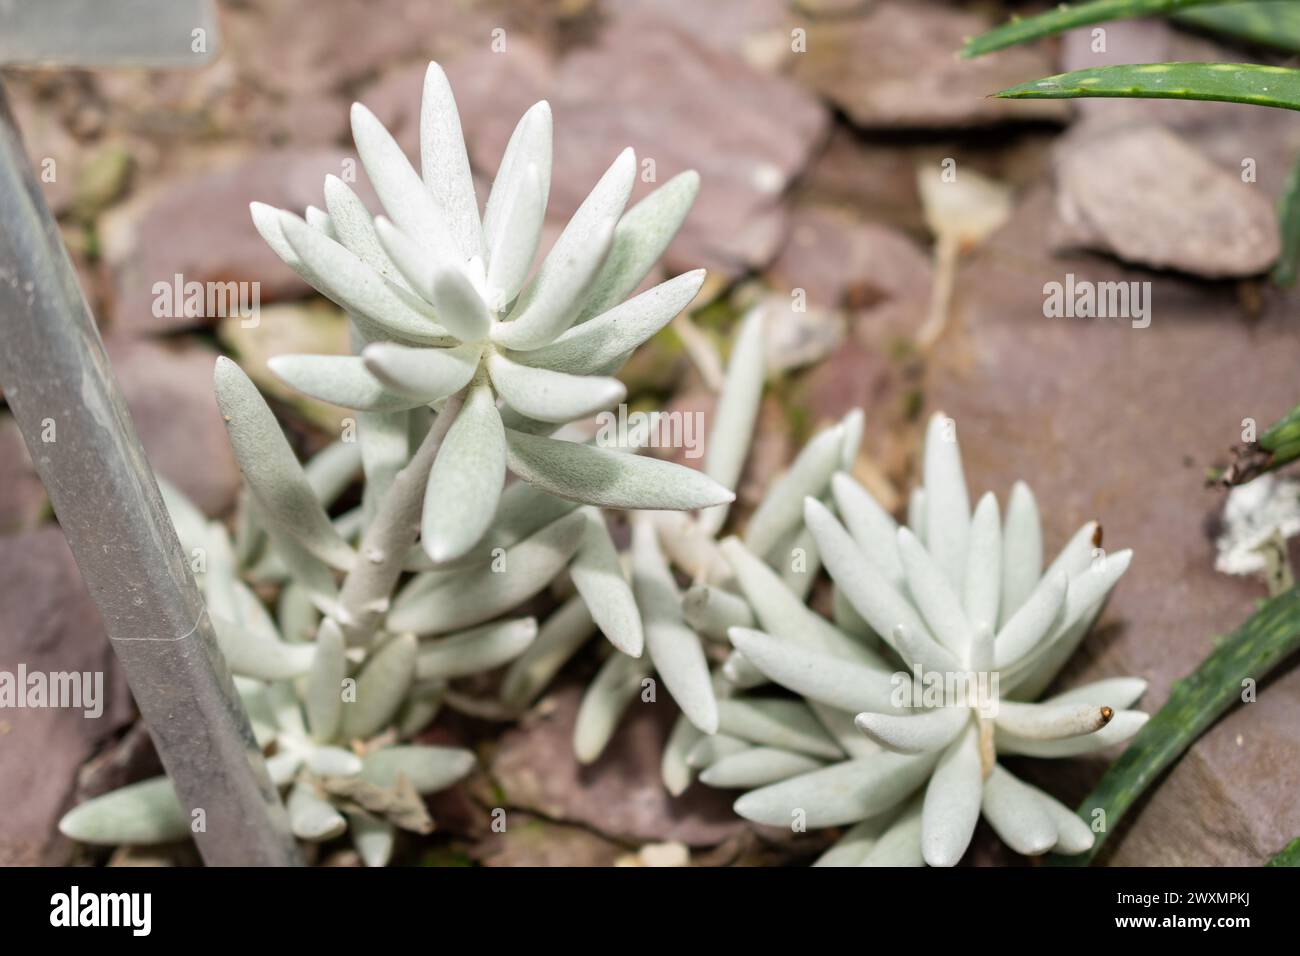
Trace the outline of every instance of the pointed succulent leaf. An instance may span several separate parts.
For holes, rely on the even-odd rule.
[[[978,502],[972,517],[962,605],[968,621],[973,625],[985,624],[990,628],[996,628],[1002,587],[1001,564],[1002,554],[1001,523],[997,501],[992,493],[987,493]]]
[[[839,468],[843,437],[843,427],[838,424],[824,430],[810,440],[785,473],[775,481],[750,519],[744,537],[745,544],[757,555],[768,555],[784,537],[793,532],[801,522],[805,497],[818,497],[824,492],[832,475]]]
[[[426,794],[443,790],[462,779],[473,770],[476,760],[473,752],[460,748],[426,745],[400,745],[385,747],[371,752],[364,757],[360,776],[363,780],[381,787],[393,787],[402,775],[410,782],[417,793]]]
[[[667,791],[674,797],[679,796],[689,787],[694,777],[694,769],[687,763],[686,756],[695,744],[706,737],[689,720],[684,714],[679,714],[665,744],[660,764],[661,778]]]
[[[676,702],[692,723],[704,733],[715,733],[718,728],[718,704],[714,694],[708,666],[698,635],[686,626],[681,616],[681,601],[671,572],[658,545],[653,524],[644,518],[634,521],[632,552],[632,582],[637,604],[642,614],[645,646],[653,665]]]
[[[818,769],[823,765],[820,761],[806,755],[772,747],[754,747],[715,762],[700,773],[700,781],[712,787],[746,789],[764,786]]]
[[[596,631],[596,624],[586,603],[580,595],[575,595],[553,612],[542,625],[535,640],[511,664],[502,681],[500,699],[508,707],[521,709],[531,703],[573,655]]]
[[[607,659],[585,692],[575,721],[573,742],[574,752],[579,763],[586,764],[594,762],[603,751],[627,708],[640,692],[643,682],[651,671],[650,661],[634,658],[615,651]]]
[[[830,655],[874,667],[884,667],[884,662],[868,648],[844,634],[805,605],[801,599],[788,588],[775,572],[748,549],[738,538],[727,538],[719,546],[736,577],[736,581],[762,629],[779,638],[786,639]]]
[[[426,402],[451,395],[467,385],[472,379],[482,352],[482,346],[471,344],[448,348],[413,348],[394,343],[373,343],[365,346],[361,357],[366,369],[389,390]]]
[[[1002,593],[1000,603],[1000,625],[1008,622],[1027,600],[1040,580],[1042,569],[1042,537],[1038,507],[1032,492],[1024,482],[1018,481],[1013,485],[1009,498],[1003,530],[1001,571],[1002,575]]]
[[[752,628],[756,623],[753,612],[745,599],[728,591],[705,584],[697,584],[688,590],[683,598],[683,616],[687,624],[705,636],[718,640],[726,641],[729,628],[734,626]]]
[[[375,271],[404,290],[414,291],[384,248],[377,234],[374,218],[354,191],[338,177],[331,174],[326,177],[324,190],[326,202],[335,230],[337,241]]]
[[[1129,708],[1141,698],[1147,689],[1147,682],[1141,678],[1129,677],[1117,677],[1104,679],[1065,691],[1043,702],[1044,704],[1089,703],[1109,706],[1117,710]]]
[[[617,649],[633,657],[640,657],[643,648],[644,638],[640,614],[630,585],[624,573],[622,563],[603,516],[598,509],[588,507],[583,509],[587,522],[582,541],[569,568],[569,573],[575,587],[586,604],[595,623]]]
[[[216,395],[237,461],[252,492],[264,508],[269,519],[297,538],[307,550],[332,566],[345,570],[351,567],[356,555],[334,529],[314,493],[270,409],[247,375],[233,361],[219,356],[213,373]]]
[[[453,679],[493,669],[517,657],[530,645],[537,635],[537,621],[530,617],[489,624],[460,633],[425,642],[421,645],[416,667],[416,677],[421,680],[436,678]]]
[[[322,842],[341,835],[347,829],[347,821],[331,804],[320,796],[312,785],[304,781],[298,781],[293,785],[286,803],[291,831],[300,839],[310,842]]]
[[[627,355],[663,328],[694,299],[706,276],[703,269],[682,274],[658,285],[580,325],[570,328],[549,344],[530,351],[509,354],[515,361],[577,375],[606,374],[616,369]]]
[[[1149,720],[1149,715],[1141,711],[1127,710],[1118,710],[1104,727],[1092,733],[1055,740],[1042,740],[1019,736],[999,729],[996,734],[996,745],[999,753],[1014,754],[1046,758],[1059,758],[1079,756],[1098,752],[1123,743],[1135,734]]]
[[[891,515],[882,508],[871,494],[847,473],[838,472],[831,478],[831,486],[836,508],[851,536],[863,553],[894,588],[901,588],[905,581],[897,542],[898,525]]]
[[[895,685],[887,672],[807,648],[790,641],[779,640],[760,631],[732,627],[729,633],[733,644],[751,664],[773,681],[804,696],[844,710],[856,712],[867,711],[894,712],[898,709],[890,702]]]
[[[422,634],[447,633],[487,621],[523,603],[548,585],[568,562],[580,543],[586,520],[582,514],[570,514],[553,522],[535,534],[506,550],[501,557],[500,571],[474,566],[459,569],[445,576],[438,588],[420,592],[409,598],[400,592],[387,619],[387,629]]]
[[[813,862],[813,867],[854,867],[860,865],[863,859],[876,843],[890,822],[890,813],[865,820],[849,828],[839,840]]]
[[[983,780],[976,728],[967,721],[965,732],[944,751],[926,788],[923,804],[921,842],[923,858],[929,866],[956,866],[968,847],[980,815]]]
[[[949,577],[910,530],[901,528],[898,535],[899,552],[903,563],[909,591],[934,636],[960,660],[964,659],[969,648],[972,634],[972,628]]]
[[[954,421],[941,413],[936,413],[929,421],[925,442],[923,463],[926,507],[925,527],[927,532],[924,544],[948,579],[949,586],[961,592],[967,558],[971,511]]]
[[[737,814],[751,821],[779,827],[788,827],[796,809],[805,811],[804,823],[812,829],[854,823],[889,810],[905,800],[927,777],[936,763],[937,754],[909,756],[883,752],[869,757],[845,761],[743,794],[733,805]]]
[[[897,818],[861,859],[859,865],[865,867],[920,867],[925,865],[922,850],[923,813],[921,800],[914,800]]]
[[[563,423],[586,417],[622,401],[626,396],[626,389],[617,379],[591,376],[580,376],[517,363],[497,351],[489,356],[487,366],[495,389],[505,402],[518,411],[536,420],[555,423]]]
[[[841,759],[844,755],[817,718],[803,702],[778,698],[745,697],[725,699],[718,702],[718,732],[756,744],[804,754],[828,760]]]
[[[586,298],[578,322],[585,322],[619,303],[638,286],[661,256],[681,226],[694,201],[699,189],[699,176],[693,169],[674,177],[626,212],[619,220],[609,254]]]
[[[280,227],[286,240],[303,263],[318,277],[317,289],[349,313],[365,317],[392,335],[427,344],[444,344],[448,334],[435,320],[431,309],[418,298],[384,277],[340,244],[312,229],[306,223],[289,213],[280,212]]]
[[[486,255],[471,170],[455,99],[445,73],[439,64],[430,62],[425,76],[420,111],[420,143],[422,179],[442,212],[447,228],[463,259]]]
[[[510,198],[518,188],[518,181],[530,175],[529,168],[535,169],[540,190],[540,207],[544,211],[548,201],[552,162],[552,118],[550,106],[545,100],[535,104],[524,113],[514,130],[506,147],[484,210],[483,225],[486,247],[495,258],[503,242],[519,242],[528,237],[515,234],[508,230],[512,223],[507,213]]]
[[[304,355],[286,354],[272,357],[268,363],[271,370],[280,379],[300,392],[316,399],[347,408],[371,411],[389,411],[406,409],[423,403],[424,401],[390,391],[365,368],[361,358],[355,356],[333,355]]]
[[[482,298],[461,269],[454,267],[443,267],[434,272],[430,290],[431,298],[439,323],[460,341],[468,343],[487,340],[492,319]]]
[[[333,740],[338,733],[342,716],[343,681],[347,674],[344,637],[337,624],[328,618],[321,623],[316,640],[316,653],[307,677],[304,699],[308,725],[314,739],[322,743]]]
[[[393,137],[367,108],[354,102],[351,113],[352,132],[358,154],[384,209],[395,224],[422,247],[437,264],[460,263],[464,258],[449,232],[446,220],[432,193],[424,184]]]
[[[734,500],[734,494],[699,472],[666,461],[506,430],[509,469],[524,480],[557,497],[610,508],[640,509],[691,510]]]
[[[1018,737],[1039,740],[1058,740],[1095,732],[1106,725],[1114,715],[1114,709],[1108,706],[1085,703],[1045,703],[1035,704],[1000,700],[995,721],[996,727]]]
[[[889,641],[898,625],[915,634],[929,634],[920,617],[911,603],[874,568],[847,532],[824,505],[812,497],[805,500],[805,519],[819,546],[823,562],[832,578],[858,612],[877,634]]]
[[[169,778],[162,776],[126,786],[89,800],[77,806],[60,819],[58,827],[63,836],[85,843],[100,845],[146,845],[171,842],[185,838],[190,834],[190,819]]]
[[[396,827],[388,821],[364,812],[350,812],[346,814],[349,826],[348,832],[354,847],[365,866],[373,868],[385,867],[390,862],[395,842]]]
[[[983,788],[982,811],[989,823],[1006,844],[1017,852],[1029,856],[1041,855],[1057,843],[1058,831],[1046,807],[1035,791],[1000,766],[995,765]]]
[[[706,448],[704,472],[730,490],[735,490],[748,454],[761,401],[766,368],[763,309],[755,306],[742,321],[729,359],[725,382],[713,417]],[[728,509],[724,504],[704,512],[699,519],[707,533],[717,533],[726,521]]]
[[[545,211],[545,200],[540,172],[536,163],[530,162],[519,177],[510,184],[510,192],[504,201],[500,229],[494,237],[494,244],[488,252],[487,288],[492,300],[488,303],[495,309],[504,310],[514,301],[526,280],[540,240]]]
[[[311,667],[315,653],[313,646],[288,644],[259,635],[216,614],[211,617],[219,646],[232,672],[239,675],[264,680],[285,680],[305,675]]]
[[[1059,617],[1065,601],[1068,580],[1063,572],[1045,577],[1002,628],[996,639],[995,652],[995,665],[999,670],[1018,661],[1033,650],[1048,634]]]
[[[946,748],[970,723],[970,708],[951,706],[902,715],[865,712],[857,715],[854,723],[861,732],[884,748],[899,753],[924,753]]]
[[[702,735],[687,754],[687,764],[694,769],[703,769],[730,755],[750,749],[753,745],[748,742],[722,733],[711,735]]]
[[[367,739],[385,728],[397,712],[414,678],[418,647],[416,639],[413,634],[403,634],[391,639],[368,657],[356,679],[355,700],[345,702],[340,732],[344,740]]]
[[[423,548],[435,563],[453,560],[464,555],[478,543],[492,522],[505,481],[506,457],[504,430],[491,389],[484,383],[474,385],[446,435],[430,472],[424,501],[421,534]]]

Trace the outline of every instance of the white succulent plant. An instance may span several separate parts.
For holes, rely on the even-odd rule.
[[[843,865],[954,865],[966,851],[980,813],[1011,848],[1025,854],[1085,852],[1094,842],[1090,826],[1048,794],[1016,778],[996,761],[999,754],[1062,758],[1105,750],[1130,738],[1148,717],[1130,708],[1146,689],[1138,678],[1108,678],[1035,703],[1082,640],[1132,557],[1128,550],[1105,555],[1095,521],[1081,528],[1044,572],[1040,521],[1035,498],[1022,482],[1013,487],[1004,522],[991,492],[971,512],[953,420],[937,414],[928,425],[924,458],[924,483],[912,496],[907,527],[900,527],[860,484],[841,472],[831,480],[833,508],[812,496],[804,501],[804,519],[837,590],[847,602],[840,629],[809,613],[736,541],[724,545],[758,625],[730,627],[730,640],[749,668],[805,699],[755,698],[745,706],[766,725],[763,749],[725,738],[696,746],[706,784],[756,788],[738,798],[734,809],[749,820],[777,826],[855,826],[819,862]]]
[[[694,298],[704,278],[703,270],[685,273],[625,302],[651,269],[681,224],[699,187],[696,173],[682,173],[625,213],[638,168],[631,148],[620,154],[574,214],[530,281],[529,276],[541,234],[551,179],[551,111],[544,101],[527,110],[510,138],[481,220],[453,93],[441,68],[431,62],[425,80],[420,123],[422,179],[391,136],[364,105],[352,106],[352,127],[357,150],[387,216],[373,217],[346,183],[332,175],[325,180],[325,210],[308,209],[306,219],[254,202],[253,222],[274,251],[310,284],[345,309],[354,321],[358,356],[284,355],[271,361],[277,375],[308,395],[358,410],[382,414],[441,403],[458,394],[464,403],[442,409],[455,418],[431,467],[422,521],[421,545],[434,564],[459,560],[479,542],[493,520],[507,470],[555,496],[589,504],[620,508],[699,508],[730,500],[726,490],[692,470],[542,434],[622,401],[626,389],[610,376],[636,347],[664,326]],[[326,561],[342,554],[317,542]]]
[[[166,492],[182,543],[201,560],[205,598],[221,649],[237,679],[276,784],[287,787],[292,831],[307,842],[337,837],[347,823],[366,863],[387,862],[395,826],[423,830],[429,821],[416,795],[454,783],[474,765],[468,751],[402,744],[429,724],[443,703],[473,709],[481,704],[457,695],[450,682],[502,666],[528,649],[538,635],[536,621],[512,613],[567,570],[583,607],[562,607],[544,638],[580,617],[630,656],[643,653],[641,615],[600,508],[689,509],[722,505],[735,496],[709,476],[666,462],[551,436],[558,427],[623,400],[624,386],[608,376],[694,298],[704,272],[687,273],[629,299],[677,231],[698,190],[695,173],[683,173],[625,212],[637,165],[630,149],[619,156],[572,218],[529,282],[550,184],[551,116],[545,102],[530,109],[513,132],[481,222],[457,112],[443,70],[429,65],[420,122],[423,181],[379,122],[360,104],[351,114],[358,152],[389,218],[374,218],[341,179],[326,178],[326,211],[309,208],[305,219],[254,202],[253,221],[272,248],[308,282],[348,312],[358,355],[281,356],[270,363],[276,374],[308,395],[357,410],[357,442],[339,441],[302,466],[257,387],[233,361],[219,358],[213,375],[217,399],[245,482],[233,540],[174,492]],[[64,819],[66,832],[90,842],[137,842],[183,836],[186,821],[170,784],[161,777],[87,803]],[[361,469],[365,479],[362,506],[334,519],[327,509]],[[277,624],[248,583],[281,585]],[[507,468],[522,480],[505,485]]]

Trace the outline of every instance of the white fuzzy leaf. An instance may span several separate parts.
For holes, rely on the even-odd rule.
[[[869,757],[845,761],[744,794],[734,804],[735,813],[751,821],[779,827],[790,827],[797,811],[803,811],[802,820],[811,829],[854,823],[889,810],[905,800],[928,776],[937,759],[937,755],[906,756],[883,752]]]
[[[898,535],[899,552],[903,563],[909,591],[934,636],[960,660],[964,660],[970,645],[972,628],[959,599],[942,567],[908,529],[902,528]]]
[[[160,776],[120,788],[82,803],[63,816],[57,824],[63,836],[85,843],[103,845],[147,845],[171,842],[190,836],[190,819],[169,778]]]
[[[305,675],[311,667],[315,652],[313,646],[288,644],[258,634],[219,615],[211,614],[211,618],[219,646],[232,672],[239,675],[264,680],[284,680]]]
[[[585,527],[585,515],[570,514],[553,522],[535,534],[507,549],[501,557],[501,570],[495,571],[489,567],[469,566],[444,575],[436,588],[419,590],[410,595],[400,591],[387,618],[387,629],[398,632],[407,631],[419,634],[440,634],[472,626],[491,619],[517,606],[537,593],[555,578],[578,547]]]
[[[758,745],[777,748],[828,760],[840,759],[845,756],[815,715],[800,701],[778,698],[746,697],[725,699],[718,702],[718,732]]]
[[[923,858],[929,866],[956,866],[968,847],[980,815],[983,780],[976,728],[968,724],[960,739],[951,744],[940,759],[926,788],[923,805],[921,842]]]
[[[302,780],[293,785],[286,803],[290,826],[294,835],[302,840],[310,842],[322,842],[341,835],[347,829],[347,821],[331,804],[320,796],[312,785]]]
[[[853,539],[868,560],[872,562],[890,585],[898,589],[904,585],[904,573],[898,551],[897,537],[898,525],[891,515],[882,508],[865,488],[845,472],[838,472],[831,478],[831,486],[836,508]]]
[[[327,742],[334,739],[340,726],[342,714],[342,683],[347,673],[344,636],[334,620],[326,619],[321,623],[316,640],[316,654],[307,678],[304,697],[307,722],[314,739],[320,742]]]
[[[270,369],[280,379],[302,393],[316,399],[347,408],[369,411],[387,411],[402,410],[424,404],[423,400],[390,391],[366,369],[361,358],[355,356],[331,355],[287,354],[272,357],[268,363]]]
[[[424,184],[395,140],[372,113],[359,103],[354,103],[351,112],[352,131],[358,154],[385,211],[393,222],[424,249],[426,255],[439,265],[459,264],[465,259],[449,231],[445,217],[432,193]]]
[[[590,611],[591,617],[610,642],[620,651],[634,657],[641,656],[644,640],[641,618],[632,590],[625,576],[618,552],[600,510],[593,508],[583,508],[587,523],[582,542],[569,568],[569,573],[575,587]]]
[[[992,493],[987,493],[979,500],[972,517],[962,604],[968,621],[973,625],[985,624],[991,629],[996,628],[1002,587],[1001,563],[1002,557],[1001,524],[997,501]]]
[[[660,764],[661,779],[668,792],[674,797],[679,796],[689,787],[694,775],[694,769],[686,762],[686,756],[693,746],[705,737],[683,714],[679,714],[665,744]]]
[[[422,680],[435,678],[452,679],[467,676],[493,669],[519,656],[534,640],[538,632],[536,620],[530,617],[489,624],[461,633],[421,643],[416,665],[416,678]]]
[[[997,637],[995,664],[999,670],[1017,662],[1036,647],[1052,629],[1059,617],[1066,598],[1067,578],[1063,572],[1045,577],[1003,627]]]
[[[214,385],[217,399],[236,458],[251,491],[263,507],[268,518],[296,538],[310,552],[332,566],[345,570],[351,567],[356,555],[334,529],[313,491],[270,409],[247,375],[231,360],[219,356],[214,368]]]
[[[658,285],[580,325],[570,328],[549,344],[528,352],[511,353],[511,359],[528,364],[577,375],[613,372],[627,355],[662,329],[695,298],[705,277],[705,270],[696,270],[678,276]]]
[[[364,263],[398,286],[408,291],[414,291],[384,248],[377,234],[374,218],[361,200],[350,187],[337,177],[331,174],[326,177],[324,190],[326,202],[338,241]]]
[[[591,376],[578,376],[517,363],[498,352],[493,352],[489,357],[487,365],[494,387],[507,404],[516,410],[536,420],[554,423],[563,423],[586,417],[620,402],[626,397],[626,389],[617,379]]]
[[[367,739],[385,728],[396,714],[413,680],[417,654],[417,641],[413,634],[403,634],[391,639],[368,657],[356,679],[355,700],[344,702],[340,734],[344,740]]]
[[[1037,792],[1016,778],[1000,766],[996,765],[984,785],[982,805],[983,815],[1005,843],[1018,853],[1033,856],[1045,853],[1056,844],[1058,837],[1057,828]]]
[[[441,66],[430,62],[424,81],[420,118],[421,169],[423,182],[434,198],[443,215],[447,229],[464,259],[486,256],[473,180],[458,111],[450,85]]]
[[[471,751],[460,748],[426,745],[401,745],[386,747],[373,751],[365,756],[360,776],[368,782],[381,787],[393,787],[401,775],[407,778],[417,793],[426,794],[443,790],[462,779],[472,771],[477,760]]]
[[[783,641],[759,631],[733,627],[730,632],[731,642],[751,664],[773,681],[804,696],[843,710],[893,712],[898,710],[891,701],[894,684],[887,672],[807,648],[791,641]]]
[[[506,458],[504,430],[491,389],[484,383],[473,387],[447,432],[430,473],[423,506],[421,540],[424,550],[435,563],[460,558],[477,544],[493,520],[505,480]]]
[[[700,773],[700,781],[712,787],[745,789],[764,786],[818,769],[823,765],[809,756],[772,747],[754,747],[718,760]]]
[[[734,500],[734,494],[699,472],[668,462],[524,433],[506,429],[509,469],[524,480],[555,496],[582,503],[612,508],[642,509],[691,510]]]
[[[999,729],[996,734],[996,746],[1000,753],[1049,758],[1073,757],[1094,753],[1121,744],[1137,733],[1150,717],[1147,713],[1131,710],[1118,710],[1107,725],[1094,733],[1055,740],[1039,740],[1018,736]]]
[[[753,308],[741,322],[728,364],[725,382],[716,407],[706,446],[704,472],[730,490],[735,490],[748,454],[761,401],[766,369],[762,306]],[[699,518],[706,533],[714,534],[723,527],[729,509],[724,505],[705,511]]]
[[[651,672],[650,661],[630,657],[615,650],[608,658],[588,687],[581,701],[575,722],[573,742],[574,752],[579,763],[586,764],[594,762],[601,754],[615,730],[622,715],[641,690],[642,682]]]
[[[900,753],[924,753],[947,747],[962,730],[970,724],[971,714],[970,708],[951,706],[926,711],[903,714],[860,713],[855,719],[856,727],[870,739],[888,750]]]
[[[471,381],[482,353],[482,346],[472,344],[451,348],[413,348],[393,343],[373,343],[365,346],[361,357],[367,370],[379,381],[393,392],[404,394],[424,403],[456,393]]]
[[[549,104],[543,101],[533,105],[521,118],[514,130],[506,147],[485,207],[483,225],[486,247],[495,258],[503,243],[524,241],[528,235],[517,235],[507,231],[510,224],[507,212],[510,198],[518,189],[518,181],[529,175],[530,166],[536,170],[540,194],[540,207],[544,212],[549,194],[552,159],[552,118]]]
[[[718,728],[718,706],[714,694],[708,666],[699,638],[684,622],[681,616],[681,600],[671,573],[656,540],[654,526],[650,521],[643,519],[634,521],[632,552],[632,583],[637,605],[641,610],[646,651],[668,690],[691,722],[704,733],[714,733]]]
[[[501,228],[494,237],[494,246],[489,250],[486,282],[493,309],[504,310],[515,299],[526,280],[540,240],[545,210],[545,202],[540,172],[536,163],[529,163],[521,176],[510,185],[511,191],[503,206]]]
[[[971,512],[954,421],[938,412],[930,419],[925,440],[923,469],[926,507],[925,527],[926,531],[925,545],[948,579],[949,585],[960,593],[962,587],[967,558]]]
[[[1039,580],[1042,569],[1042,538],[1038,507],[1032,492],[1025,483],[1018,481],[1012,486],[1003,529],[1002,584],[999,626],[1011,619],[1029,597]]]
[[[578,322],[585,322],[619,303],[638,286],[661,256],[679,229],[696,197],[699,187],[699,175],[691,170],[677,175],[626,212],[618,222],[610,251],[586,298]]]
[[[805,497],[820,497],[839,465],[843,439],[842,425],[835,425],[820,432],[808,442],[785,473],[774,482],[750,519],[744,537],[745,543],[754,554],[767,555],[789,534],[801,524]]]

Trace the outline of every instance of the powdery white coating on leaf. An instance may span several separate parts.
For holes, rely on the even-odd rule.
[[[608,658],[584,694],[575,721],[573,744],[575,756],[580,763],[586,764],[595,761],[603,751],[623,714],[642,689],[642,683],[652,671],[651,662],[647,659],[638,659],[615,651]]]
[[[748,454],[761,401],[766,369],[763,332],[763,310],[757,306],[742,320],[728,364],[725,383],[719,398],[709,433],[703,471],[726,488],[735,490]],[[727,506],[719,506],[702,513],[700,520],[704,533],[715,534],[725,523],[728,511]]]
[[[485,383],[474,386],[449,429],[430,472],[423,506],[421,541],[425,551],[434,562],[443,562],[461,557],[477,544],[493,520],[505,480],[506,456],[504,429],[491,391]]]
[[[526,481],[556,496],[581,503],[613,508],[691,510],[734,500],[734,494],[702,474],[664,461],[524,433],[508,429],[506,435],[509,469]]]
[[[304,394],[322,401],[348,408],[366,411],[390,411],[405,410],[425,403],[429,400],[387,390],[383,383],[368,371],[360,357],[339,355],[289,355],[273,356],[268,362],[269,369],[284,382]]]
[[[265,509],[267,516],[297,538],[310,552],[335,567],[348,569],[355,558],[354,552],[333,528],[265,401],[247,376],[235,363],[220,356],[215,363],[214,381],[217,403],[222,413],[236,458],[252,492]]]
[[[645,643],[640,613],[617,550],[600,510],[588,507],[583,509],[587,522],[582,541],[569,568],[569,573],[575,587],[588,608],[595,623],[618,650],[633,657],[639,657]]]
[[[372,343],[365,347],[361,356],[367,370],[391,390],[427,402],[450,395],[469,384],[472,379],[482,353],[482,347],[475,344],[463,345],[448,349],[414,348],[392,343]]]
[[[449,232],[462,258],[484,257],[486,253],[471,170],[455,99],[444,71],[437,63],[431,62],[427,69],[423,87],[420,116],[420,147],[422,179],[442,213]]]
[[[944,751],[925,790],[921,842],[923,859],[931,866],[955,866],[968,846],[979,818],[983,783],[976,728],[967,721],[965,732]]]
[[[843,426],[836,425],[824,430],[809,441],[785,473],[775,481],[750,519],[744,537],[745,544],[756,554],[767,556],[785,535],[792,533],[800,524],[806,497],[819,497],[840,465],[843,439]]]
[[[461,633],[426,641],[420,647],[416,663],[416,677],[421,680],[459,678],[495,668],[519,656],[534,641],[538,631],[536,619],[530,617],[489,624]]]
[[[681,600],[671,573],[659,547],[653,524],[642,517],[634,521],[632,552],[632,586],[642,616],[646,651],[656,670],[674,699],[694,725],[705,733],[715,733],[718,728],[718,705],[715,698],[708,666],[699,638],[684,622],[681,616]]]
[[[473,770],[477,760],[472,752],[461,748],[426,745],[401,745],[382,748],[364,756],[360,775],[363,780],[382,787],[393,787],[400,776],[405,776],[418,793],[425,794],[443,790],[462,779]]]
[[[764,786],[818,769],[822,766],[821,762],[809,756],[772,747],[753,747],[739,753],[725,757],[712,764],[700,773],[700,780],[712,787],[744,789]]]
[[[791,641],[781,641],[763,632],[733,627],[729,633],[732,643],[745,659],[770,679],[813,700],[821,701],[833,707],[856,712],[869,710],[890,712],[895,709],[890,701],[893,688],[890,673],[816,651]]]
[[[586,417],[620,402],[626,397],[626,389],[617,379],[601,377],[573,375],[517,363],[497,351],[489,356],[487,365],[493,386],[504,401],[516,410],[539,421],[562,423]]]
[[[831,760],[842,758],[844,754],[807,706],[799,701],[776,698],[747,697],[721,700],[718,704],[718,732],[756,744]]]
[[[355,700],[344,702],[340,734],[344,740],[366,739],[384,729],[397,712],[414,678],[417,653],[417,641],[413,634],[403,634],[391,639],[368,658],[356,679]]]
[[[508,707],[519,709],[529,705],[570,658],[596,632],[596,624],[581,594],[572,597],[551,614],[542,625],[536,638],[509,667],[502,681],[500,699]]]
[[[157,777],[123,787],[80,804],[61,818],[57,827],[63,835],[80,842],[101,845],[148,845],[176,841],[189,835],[189,815],[181,803],[169,778]]]

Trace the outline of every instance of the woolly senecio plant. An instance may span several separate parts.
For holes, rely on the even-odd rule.
[[[282,355],[271,362],[274,372],[307,395],[357,410],[357,442],[338,442],[302,467],[263,397],[234,362],[219,358],[214,375],[217,400],[246,484],[233,541],[172,492],[168,496],[183,543],[196,555],[218,639],[252,714],[275,781],[286,788],[294,834],[311,843],[339,835],[349,821],[364,861],[383,864],[391,851],[394,827],[427,830],[423,804],[411,797],[452,783],[473,766],[469,752],[404,744],[432,720],[443,702],[473,707],[449,682],[501,666],[521,654],[538,636],[535,620],[507,616],[567,570],[589,624],[629,656],[643,653],[642,617],[599,508],[695,509],[721,505],[735,497],[723,485],[691,469],[552,435],[558,428],[622,400],[626,391],[610,374],[693,299],[704,276],[691,271],[623,301],[638,287],[680,226],[698,190],[695,173],[682,173],[626,212],[637,163],[630,149],[620,154],[573,216],[531,279],[550,184],[551,114],[545,102],[527,110],[509,141],[481,220],[452,91],[441,68],[429,65],[420,122],[423,179],[368,109],[356,104],[351,117],[358,153],[387,216],[373,217],[349,187],[333,175],[325,181],[325,209],[307,208],[305,218],[255,202],[250,209],[259,233],[300,276],[348,312],[356,355]],[[183,816],[168,782],[163,777],[80,806],[64,820],[66,832],[90,842],[140,842],[175,837]],[[360,467],[366,479],[361,507],[334,519],[326,510]],[[260,605],[248,583],[281,586],[278,623]],[[505,487],[507,469],[521,479]]]
[[[831,507],[812,496],[804,501],[804,519],[828,572],[862,625],[857,648],[823,632],[785,632],[774,595],[768,594],[769,611],[756,613],[760,628],[733,625],[728,634],[738,654],[765,678],[802,696],[818,719],[786,715],[783,745],[746,756],[743,746],[721,755],[733,763],[730,773],[705,772],[703,780],[724,786],[760,786],[737,799],[737,813],[770,825],[821,827],[855,824],[822,864],[956,864],[965,852],[981,812],[1009,847],[1024,854],[1084,852],[1094,842],[1091,827],[1053,797],[1018,779],[996,761],[1000,754],[1061,758],[1099,751],[1127,740],[1147,719],[1129,707],[1143,694],[1146,683],[1133,677],[1102,680],[1033,704],[1079,645],[1130,560],[1131,552],[1103,553],[1097,523],[1086,524],[1043,572],[1040,521],[1034,496],[1022,482],[1014,485],[1003,522],[993,494],[986,494],[971,512],[953,421],[938,414],[931,420],[925,442],[924,485],[913,494],[907,527],[899,527],[862,486],[844,473],[833,477]],[[885,640],[877,655],[868,649],[876,634]],[[738,573],[749,562],[733,549]]]

